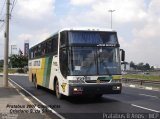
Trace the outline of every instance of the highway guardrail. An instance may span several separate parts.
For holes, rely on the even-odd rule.
[[[147,85],[154,86],[158,87],[156,86],[160,87],[160,80],[149,80],[137,79],[133,79],[123,78],[122,81],[122,83],[128,83],[142,85],[146,85],[149,86]]]

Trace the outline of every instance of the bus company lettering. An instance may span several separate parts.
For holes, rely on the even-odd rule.
[[[36,60],[35,62],[34,60],[34,66],[40,66],[40,60]]]
[[[115,44],[99,44],[96,46],[105,47],[106,46],[111,47],[115,47],[117,45]]]
[[[57,62],[53,62],[54,67],[55,66],[58,66],[58,63]]]

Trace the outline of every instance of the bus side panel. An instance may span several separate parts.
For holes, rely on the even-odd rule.
[[[49,88],[50,76],[51,72],[51,68],[53,56],[49,56],[51,57],[46,57],[45,62],[44,71],[43,80],[43,84],[42,85],[47,88]]]
[[[59,70],[58,63],[58,58],[57,55],[53,56],[52,60],[51,71],[51,72],[49,84],[49,89],[54,90],[54,80],[56,76],[59,80],[59,72],[58,68]]]
[[[43,83],[43,77],[45,68],[44,68],[46,60],[44,59],[46,58],[42,58],[41,61],[41,67],[37,69],[36,74],[37,80],[37,84],[41,86],[44,86],[42,85]]]
[[[29,67],[29,81],[32,82],[32,69],[33,68]]]
[[[32,82],[33,82],[33,78],[32,80],[33,77],[32,77],[35,73],[36,75],[36,70],[33,65],[34,63],[33,59],[32,61],[31,59],[28,64],[29,64],[29,81]]]

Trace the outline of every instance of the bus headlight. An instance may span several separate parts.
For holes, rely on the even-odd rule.
[[[112,90],[120,90],[122,88],[119,86],[114,86],[113,85]]]
[[[73,87],[73,91],[76,91],[74,92],[79,91],[83,91],[83,88],[79,87],[75,87],[74,89]]]

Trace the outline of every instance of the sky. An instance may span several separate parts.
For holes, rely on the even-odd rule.
[[[136,63],[141,63],[139,62],[148,63],[154,66],[160,67],[160,31],[160,0],[15,0],[17,1],[11,14],[10,25],[10,45],[15,44],[17,45],[17,47],[23,50],[23,45],[26,40],[28,40],[31,46],[32,46],[40,42],[62,28],[82,27],[91,27],[106,28],[110,28],[111,24],[111,14],[107,10],[115,10],[112,15],[112,28],[117,31],[121,49],[124,49],[126,53],[126,61],[128,62],[132,61]],[[3,36],[4,32],[4,28],[1,25],[4,23],[0,23],[0,47],[1,50],[0,55],[0,59],[3,58],[4,40]],[[5,0],[0,0],[0,19],[3,19],[5,11],[6,9],[2,10],[3,4]],[[11,4],[14,1],[14,0],[11,0]],[[11,7],[12,9],[13,3]]]

